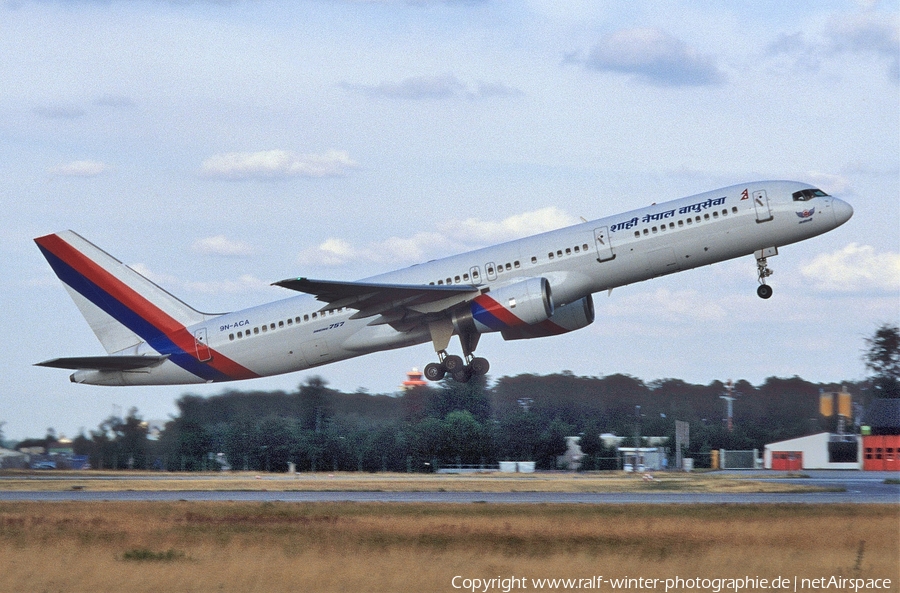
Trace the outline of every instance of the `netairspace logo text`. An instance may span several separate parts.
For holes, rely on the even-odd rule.
[[[783,577],[767,578],[753,577],[731,578],[687,578],[677,577],[664,579],[637,577],[607,578],[596,576],[584,578],[538,578],[516,577],[470,578],[456,575],[451,582],[452,588],[473,593],[506,592],[522,590],[580,590],[665,591],[693,591],[713,593],[767,590],[780,591],[817,591],[828,590],[853,592],[891,589],[892,579],[850,578],[833,576],[814,578]]]

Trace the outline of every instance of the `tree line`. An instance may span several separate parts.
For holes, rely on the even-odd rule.
[[[338,392],[318,378],[311,378],[292,392],[227,391],[209,398],[186,394],[177,400],[178,413],[155,439],[148,439],[148,428],[134,408],[124,418],[108,417],[96,429],[73,439],[74,453],[89,456],[92,467],[191,471],[219,469],[225,459],[232,468],[256,471],[285,471],[292,462],[298,471],[432,471],[446,465],[489,465],[502,460],[535,462],[538,469],[555,469],[557,456],[566,452],[566,436],[581,436],[582,451],[589,456],[585,469],[607,469],[615,452],[605,449],[599,435],[607,432],[626,437],[630,446],[649,436],[667,437],[674,444],[675,420],[690,422],[690,446],[685,455],[701,457],[714,449],[762,449],[766,444],[835,428],[836,420],[819,416],[819,393],[847,389],[861,406],[873,397],[900,397],[900,333],[896,326],[883,325],[870,340],[864,361],[872,374],[866,381],[820,384],[798,378],[769,378],[757,387],[741,379],[729,389],[720,381],[698,386],[674,378],[648,382],[627,375],[577,376],[569,372],[542,376],[528,374],[501,378],[489,386],[484,376],[462,384],[448,379],[433,386],[417,387],[392,396]],[[735,397],[732,429],[725,423],[725,391]],[[40,438],[26,444],[40,444]]]

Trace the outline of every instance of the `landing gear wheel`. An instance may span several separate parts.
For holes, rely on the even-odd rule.
[[[442,364],[438,363],[430,363],[425,366],[424,371],[424,377],[430,381],[437,381],[441,380],[445,376],[446,372]]]
[[[472,373],[470,368],[466,366],[461,366],[460,368],[452,372],[451,375],[454,380],[461,383],[467,383],[472,376]]]
[[[472,359],[469,365],[469,368],[471,371],[472,376],[483,376],[487,374],[490,368],[488,360],[484,358],[477,357]]]
[[[765,284],[761,284],[757,289],[757,295],[763,299],[767,299],[771,297],[773,293],[773,290],[771,286]]]
[[[462,358],[458,356],[454,355],[448,355],[443,358],[442,364],[444,369],[449,373],[453,373],[460,369],[465,368],[464,362]]]

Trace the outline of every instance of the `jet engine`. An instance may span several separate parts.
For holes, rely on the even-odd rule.
[[[552,336],[570,332],[588,326],[594,321],[595,313],[592,297],[589,295],[579,300],[557,308],[549,318],[539,323],[506,328],[500,331],[504,340],[513,340]]]
[[[549,281],[542,277],[537,277],[499,288],[482,294],[455,311],[453,315],[453,323],[456,330],[460,335],[469,335],[506,330],[510,328],[528,327],[547,320],[555,313]]]

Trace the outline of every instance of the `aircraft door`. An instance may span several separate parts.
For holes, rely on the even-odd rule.
[[[207,328],[201,328],[196,331],[194,335],[195,339],[196,354],[199,361],[202,362],[206,362],[212,359],[211,351],[208,345]]]
[[[756,218],[757,222],[765,222],[773,219],[773,216],[767,195],[766,190],[753,191],[752,197],[756,212]]]
[[[480,284],[481,280],[480,270],[479,266],[474,266],[470,268],[470,276],[472,284],[475,285]]]
[[[493,262],[485,263],[485,272],[488,280],[492,281],[497,279],[497,268]]]
[[[597,250],[598,256],[597,260],[601,262],[614,259],[615,255],[609,238],[608,227],[603,226],[594,230],[594,240]]]

